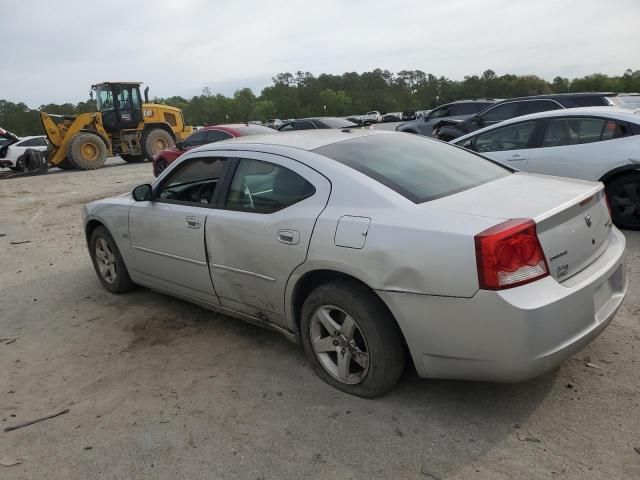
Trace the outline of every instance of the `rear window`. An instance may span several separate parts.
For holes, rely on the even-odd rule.
[[[272,134],[276,133],[276,131],[268,127],[256,125],[250,125],[246,126],[234,127],[245,136],[252,135]]]
[[[390,188],[415,203],[420,203],[453,194],[508,175],[511,171],[480,156],[438,141],[412,135],[389,133],[356,138],[335,143],[318,148],[315,152],[344,164],[368,176]]]

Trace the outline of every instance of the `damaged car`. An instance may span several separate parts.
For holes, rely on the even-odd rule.
[[[152,184],[140,184],[132,193],[89,203],[84,208],[84,229],[91,259],[99,280],[107,290],[120,295],[140,285],[276,331],[301,344],[319,378],[344,392],[370,398],[381,396],[393,389],[409,361],[421,377],[497,381],[525,381],[553,368],[586,346],[610,324],[628,290],[624,266],[625,237],[612,224],[601,183],[525,174],[464,149],[422,137],[369,129],[328,130],[244,138],[193,148],[166,169]]]

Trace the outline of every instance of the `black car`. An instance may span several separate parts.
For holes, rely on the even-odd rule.
[[[286,122],[277,129],[280,131],[308,130],[319,129],[334,129],[358,127],[358,124],[338,117],[316,117],[312,118],[306,118],[298,119]]]
[[[445,119],[455,122],[459,122],[480,112],[489,106],[494,105],[497,100],[493,99],[477,99],[473,100],[460,100],[442,105],[432,110],[427,114],[415,120],[403,123],[396,127],[396,131],[431,136],[433,131],[434,125]]]
[[[505,120],[523,115],[558,109],[593,106],[611,106],[616,104],[614,98],[618,94],[603,92],[552,94],[513,98],[504,100],[491,105],[475,115],[464,119],[444,119],[434,124],[432,136],[445,141],[449,141],[471,132]]]

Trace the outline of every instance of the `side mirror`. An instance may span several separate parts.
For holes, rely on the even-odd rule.
[[[150,201],[151,199],[152,189],[150,184],[143,184],[134,188],[132,192],[132,196],[135,201]]]
[[[184,150],[185,147],[184,142],[180,141],[175,144],[175,147],[181,150]]]

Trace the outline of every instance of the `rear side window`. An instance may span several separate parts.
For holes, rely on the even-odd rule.
[[[192,147],[206,144],[207,142],[206,137],[207,139],[207,131],[203,130],[195,133],[190,136],[185,140],[184,145],[187,146]]]
[[[241,159],[231,184],[225,205],[229,209],[265,214],[272,213],[292,205],[313,195],[315,191],[314,186],[298,174],[282,166],[267,162],[249,159]]]
[[[509,103],[501,104],[487,111],[482,115],[482,119],[486,122],[498,122],[515,117],[517,114],[519,106],[519,103],[515,102],[511,102]]]
[[[549,147],[590,143],[600,141],[604,131],[607,120],[598,118],[562,118],[549,120],[543,140],[542,147]]]
[[[611,104],[604,97],[600,96],[577,96],[570,99],[570,103],[574,105],[571,106],[607,106]]]
[[[601,140],[608,140],[613,139],[620,138],[633,135],[633,132],[629,125],[625,123],[614,121],[616,120],[608,120],[605,125],[601,136]]]
[[[477,155],[452,146],[423,137],[392,134],[379,134],[338,142],[318,148],[314,152],[344,164],[364,174],[397,192],[415,203],[420,203],[449,195],[509,175],[511,171]]]
[[[528,101],[522,102],[519,110],[517,115],[524,115],[541,112],[554,110],[562,108],[556,102],[548,100],[535,100],[533,101]]]
[[[15,146],[24,147],[31,147],[42,146],[41,140],[38,138],[32,138],[19,143]]]
[[[530,138],[536,126],[536,121],[531,121],[507,126],[500,128],[478,135],[473,145],[473,149],[478,152],[490,152],[523,149],[528,148]]]
[[[446,117],[451,115],[451,107],[449,106],[445,106],[434,110],[429,114],[429,118],[432,119],[441,118]]]

